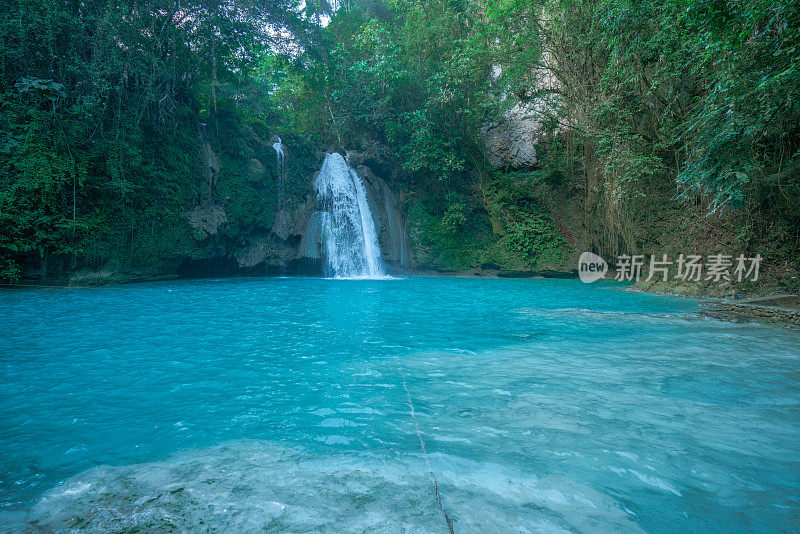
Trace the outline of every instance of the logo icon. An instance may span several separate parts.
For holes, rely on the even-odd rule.
[[[608,270],[608,264],[603,258],[590,252],[583,252],[579,258],[578,267],[578,272],[580,280],[585,283],[590,283],[603,278]]]

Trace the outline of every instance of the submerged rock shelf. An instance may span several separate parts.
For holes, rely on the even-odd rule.
[[[706,314],[739,319],[756,318],[772,321],[800,325],[800,296],[786,294],[761,297],[732,302],[726,301],[717,301],[704,303],[712,309],[705,312]]]

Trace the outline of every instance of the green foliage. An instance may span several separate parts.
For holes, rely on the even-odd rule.
[[[468,211],[466,200],[463,196],[456,193],[449,193],[447,196],[447,206],[440,223],[441,232],[445,234],[456,234],[463,228],[467,221]]]
[[[764,248],[773,262],[790,264],[800,236],[800,4],[790,0],[692,2],[688,0],[466,0],[366,0],[306,2],[303,14],[294,0],[236,0],[224,4],[167,0],[107,3],[10,0],[0,16],[0,278],[17,280],[38,272],[41,278],[113,261],[149,265],[205,248],[222,254],[271,228],[278,209],[277,172],[270,137],[276,131],[294,148],[282,203],[301,203],[317,149],[359,151],[380,169],[407,202],[415,249],[422,264],[463,269],[489,261],[514,269],[532,269],[566,262],[574,240],[557,211],[565,212],[582,245],[602,253],[631,252],[704,240],[698,247]],[[516,105],[532,105],[549,140],[537,146],[539,167],[524,173],[488,171],[480,128]],[[224,206],[227,220],[216,237],[197,242],[185,226],[186,211],[209,204]],[[209,150],[219,162],[209,174]]]
[[[276,93],[277,106],[295,109],[301,118],[296,123],[305,135],[321,138],[328,146],[338,149],[373,151],[402,170],[402,180],[423,182],[428,186],[446,190],[450,181],[463,179],[470,161],[481,157],[475,136],[487,111],[489,58],[485,42],[472,37],[475,14],[464,3],[444,1],[415,2],[387,2],[379,8],[375,5],[364,9],[347,9],[338,11],[326,29],[326,45],[312,49],[292,65],[286,65],[285,82]]]
[[[689,150],[686,167],[680,173],[679,182],[688,189],[707,191],[711,194],[712,211],[730,205],[741,207],[755,187],[774,187],[777,177],[789,178],[788,186],[796,191],[798,186],[798,163],[800,156],[800,50],[800,6],[795,2],[785,1],[757,1],[744,5],[733,2],[688,7],[680,16],[687,32],[694,35],[695,48],[694,63],[686,66],[704,89],[682,127],[684,139]],[[793,176],[781,176],[781,170],[794,168]]]
[[[466,198],[460,195],[452,194],[448,196],[451,203],[443,213],[440,201],[425,195],[418,196],[409,208],[408,217],[411,246],[418,264],[424,268],[442,268],[456,270],[463,270],[478,266],[486,261],[486,256],[495,239],[491,232],[491,227],[485,213],[476,206],[469,206]]]
[[[534,176],[529,173],[493,173],[483,185],[487,211],[502,221],[496,232],[502,234],[500,241],[511,257],[505,260],[511,263],[518,269],[532,270],[543,267],[559,267],[563,264],[568,247],[557,229],[549,212],[539,199],[531,193]],[[503,264],[501,259],[496,263]]]
[[[439,266],[457,270],[474,268],[486,263],[492,263],[511,270],[533,270],[547,268],[563,268],[568,247],[555,225],[549,212],[541,202],[530,193],[533,176],[529,173],[496,173],[489,175],[481,187],[483,203],[476,202],[476,198],[450,191],[443,199],[419,194],[409,211],[409,224],[413,250],[425,267]]]
[[[522,75],[539,56],[536,38],[518,31],[528,23],[535,22],[537,9],[535,5],[488,3],[486,7],[469,2],[436,1],[385,2],[382,9],[349,9],[336,13],[326,31],[326,51],[309,50],[303,60],[286,67],[286,81],[277,93],[280,107],[302,102],[314,104],[298,113],[311,115],[296,124],[308,127],[307,135],[319,137],[335,149],[362,150],[396,171],[396,180],[413,200],[408,207],[413,249],[420,264],[458,269],[470,268],[495,259],[512,268],[526,269],[540,261],[553,261],[558,255],[546,258],[547,240],[558,238],[554,227],[547,227],[548,216],[537,208],[527,217],[521,204],[513,219],[501,223],[511,225],[514,232],[501,238],[493,232],[491,210],[480,200],[482,193],[474,181],[475,169],[483,166],[483,146],[478,134],[482,125],[506,105],[492,91],[513,85],[519,87],[531,77]],[[502,80],[493,88],[489,75],[494,61],[507,64]],[[518,205],[520,198],[507,198],[507,213]],[[319,116],[330,119],[320,124]]]
[[[82,267],[96,268],[111,260],[132,265],[151,265],[182,253],[180,240],[186,226],[183,213],[204,202],[226,203],[226,194],[248,179],[238,168],[250,158],[245,148],[264,145],[269,151],[259,157],[270,158],[269,129],[277,117],[262,111],[268,108],[268,88],[253,83],[255,60],[264,48],[276,44],[273,29],[291,30],[298,41],[307,42],[316,30],[300,18],[292,0],[240,1],[224,4],[156,0],[111,3],[10,0],[0,13],[0,256],[0,278],[16,279],[37,271],[42,280]],[[223,171],[213,183],[206,183],[201,144],[208,141],[221,154]],[[249,206],[247,221],[265,215],[263,206]],[[246,202],[229,207],[234,214]]]
[[[560,266],[563,261],[566,247],[547,212],[539,205],[529,205],[519,213],[517,219],[509,223],[505,239],[507,245],[510,250],[520,257],[524,265],[531,270],[543,265],[554,266]]]
[[[800,74],[800,11],[796,2],[780,1],[695,3],[684,0],[629,2],[617,0],[554,0],[546,2],[542,13],[549,23],[527,29],[527,35],[539,38],[552,57],[544,59],[559,84],[560,101],[554,112],[557,123],[563,125],[582,142],[581,171],[572,173],[572,182],[584,181],[584,215],[599,227],[589,246],[610,253],[638,250],[660,241],[664,227],[654,228],[653,222],[663,214],[681,212],[687,218],[730,212],[771,233],[777,224],[798,227],[800,209],[786,204],[800,194],[798,175],[800,168]],[[751,236],[735,246],[749,249]],[[797,230],[788,241],[797,242]],[[677,188],[680,204],[674,203]],[[656,214],[654,205],[665,211]]]

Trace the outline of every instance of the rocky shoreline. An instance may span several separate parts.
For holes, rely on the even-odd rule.
[[[755,320],[800,326],[800,296],[788,294],[780,294],[778,295],[768,296],[732,301],[705,301],[700,304],[707,308],[701,313],[705,316],[738,322]]]

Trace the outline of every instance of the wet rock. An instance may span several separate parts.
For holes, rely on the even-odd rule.
[[[249,181],[254,182],[258,182],[263,180],[266,174],[266,170],[263,164],[256,158],[249,159],[247,170],[247,177]]]
[[[265,261],[267,257],[267,241],[264,239],[258,239],[236,255],[236,259],[239,267],[248,268],[253,267]]]
[[[383,179],[378,176],[367,166],[361,165],[355,170],[364,183],[367,197],[373,217],[383,258],[387,264],[399,267],[407,267],[410,263],[409,243],[406,217],[400,202]]]
[[[219,204],[208,203],[195,208],[185,214],[185,218],[192,229],[196,237],[201,240],[217,234],[221,225],[227,221],[227,217],[224,208]]]
[[[734,320],[751,319],[763,320],[769,322],[786,323],[794,325],[800,325],[800,310],[797,306],[797,300],[789,297],[790,305],[776,305],[772,303],[779,299],[753,299],[749,301],[730,302],[726,301],[706,303],[712,307],[702,313],[707,316]]]
[[[283,209],[276,213],[275,221],[272,230],[281,240],[286,240],[292,232],[293,228],[293,218],[292,214],[289,210]]]
[[[220,171],[220,163],[218,158],[212,148],[209,141],[204,137],[202,141],[201,152],[203,167],[203,171],[206,178],[206,181],[209,186],[215,185],[217,176]]]
[[[322,213],[319,211],[314,211],[308,219],[306,229],[302,236],[298,249],[297,256],[299,258],[318,259],[322,257],[321,219]]]

